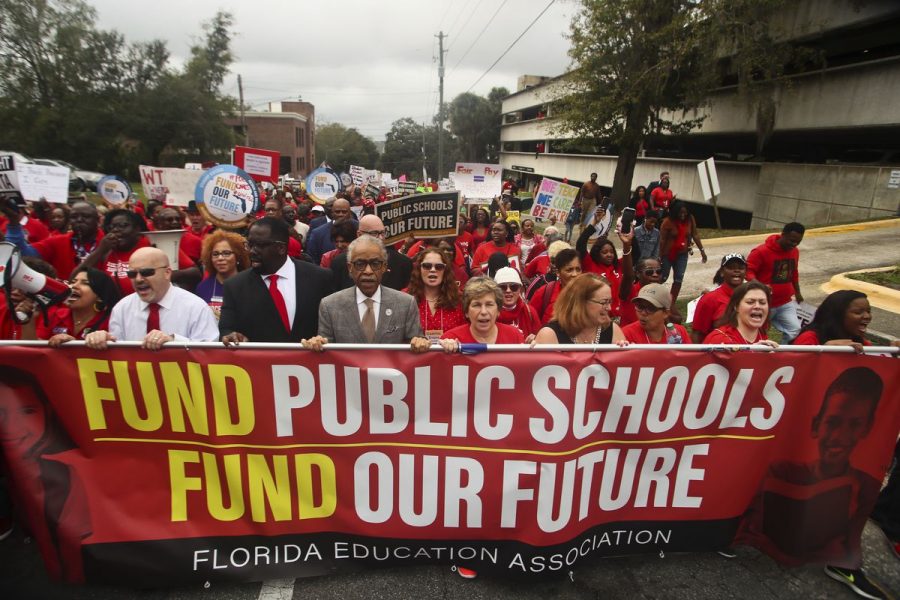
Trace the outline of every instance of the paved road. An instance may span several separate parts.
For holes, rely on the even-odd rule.
[[[19,530],[0,544],[0,599],[30,599],[101,600],[127,598],[146,600],[270,600],[307,599],[340,600],[395,598],[424,599],[457,598],[468,600],[589,599],[611,598],[684,600],[730,598],[741,599],[838,599],[855,597],[849,590],[825,577],[818,567],[784,568],[751,548],[739,548],[739,557],[730,561],[715,554],[654,555],[591,561],[578,568],[572,581],[568,577],[525,581],[482,578],[465,582],[445,567],[425,567],[366,572],[350,575],[274,582],[227,585],[147,591],[91,586],[65,586],[48,582],[34,544],[26,542]],[[900,220],[888,228],[808,235],[801,246],[801,285],[807,300],[817,304],[825,294],[818,287],[839,272],[896,264],[900,255],[897,244]],[[870,523],[863,538],[866,569],[900,599],[900,561],[891,554],[883,537]],[[709,241],[710,264],[702,265],[697,258],[690,263],[683,293],[694,296],[710,281],[722,255],[732,252],[747,252],[758,243]],[[900,316],[876,309],[872,328],[900,337]]]

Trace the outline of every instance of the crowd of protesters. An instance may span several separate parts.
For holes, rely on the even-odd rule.
[[[116,341],[137,341],[151,351],[176,341],[220,341],[228,347],[246,342],[295,342],[319,352],[336,343],[401,343],[418,353],[439,345],[446,352],[458,352],[464,344],[758,344],[778,346],[766,336],[770,324],[782,332],[781,343],[865,345],[871,314],[865,294],[840,291],[825,299],[811,323],[801,331],[794,300],[803,301],[799,283],[799,250],[805,227],[791,222],[756,248],[723,256],[711,290],[700,298],[689,334],[676,304],[694,246],[708,260],[693,215],[671,190],[668,173],[662,173],[658,182],[635,188],[631,203],[636,219],[628,232],[615,225],[595,174],[582,186],[562,233],[552,224],[539,231],[532,217],[518,222],[505,218],[514,205],[513,184],[491,205],[460,216],[458,235],[439,239],[409,239],[385,245],[385,226],[374,213],[374,205],[391,197],[385,188],[373,199],[354,186],[322,205],[293,190],[263,190],[261,209],[247,230],[227,231],[210,226],[192,201],[185,209],[152,201],[108,209],[83,200],[67,206],[11,201],[0,202],[0,231],[19,248],[27,266],[48,276],[68,280],[72,291],[65,303],[44,310],[22,291],[0,292],[0,339],[46,339],[54,347],[80,339],[99,351]],[[177,260],[152,247],[145,231],[183,230]],[[897,544],[896,515],[883,510],[881,518]],[[856,582],[866,579],[860,570],[850,573]]]

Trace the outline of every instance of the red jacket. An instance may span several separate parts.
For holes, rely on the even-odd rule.
[[[799,281],[798,265],[799,261],[799,252],[797,247],[785,252],[779,244],[780,234],[773,234],[767,238],[765,242],[752,250],[747,258],[747,280],[757,280],[768,285],[772,291],[772,307],[779,307],[789,302],[795,293],[795,286]]]

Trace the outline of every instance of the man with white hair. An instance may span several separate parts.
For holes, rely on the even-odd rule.
[[[98,351],[107,348],[108,342],[123,341],[141,341],[144,348],[157,351],[166,343],[174,341],[216,341],[219,335],[216,319],[209,305],[197,296],[171,284],[172,271],[166,253],[154,247],[145,247],[137,250],[131,255],[126,276],[133,281],[134,292],[117,303],[110,314],[109,331],[94,331],[85,336],[86,346]]]

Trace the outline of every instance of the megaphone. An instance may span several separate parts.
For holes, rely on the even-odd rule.
[[[28,296],[34,300],[45,315],[48,307],[62,303],[71,293],[70,287],[64,282],[44,275],[34,270],[22,261],[19,248],[8,242],[0,242],[0,287],[4,288],[11,315],[15,314],[11,296],[12,288],[20,289]],[[21,322],[28,319],[16,314],[16,318]]]
[[[144,234],[149,240],[151,245],[161,250],[167,255],[170,265],[173,270],[177,270],[179,266],[179,253],[180,241],[185,232],[182,228],[175,230],[153,231],[145,231]]]

